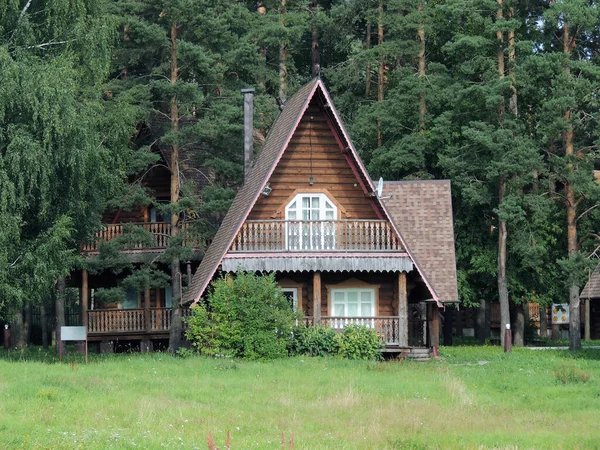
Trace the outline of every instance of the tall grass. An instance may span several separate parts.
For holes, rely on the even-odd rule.
[[[517,349],[507,356],[496,347],[446,347],[441,349],[442,359],[426,363],[406,362],[372,363],[320,358],[296,358],[263,363],[199,358],[182,359],[164,354],[93,355],[87,367],[79,356],[69,354],[66,363],[57,364],[54,354],[36,350],[0,356],[0,448],[98,449],[169,448],[206,448],[209,432],[217,443],[224,443],[229,429],[232,449],[262,448],[281,449],[281,433],[294,434],[294,449],[493,448],[600,448],[598,425],[600,418],[600,352],[591,349],[574,354],[556,351],[535,352]],[[587,383],[560,383],[554,374],[564,363],[590,375]]]

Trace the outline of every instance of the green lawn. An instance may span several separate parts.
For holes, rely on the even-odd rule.
[[[440,360],[423,363],[402,362],[372,363],[328,359],[300,358],[261,363],[197,358],[180,359],[165,354],[93,356],[89,365],[56,363],[53,356],[40,350],[0,355],[0,448],[80,448],[85,449],[124,448],[207,448],[206,438],[210,430],[222,449],[227,431],[231,430],[232,450],[252,448],[279,449],[282,430],[288,439],[294,431],[296,449],[387,448],[600,448],[600,350],[585,350],[574,355],[564,351],[536,351],[517,349],[505,356],[498,347],[442,347]],[[587,382],[559,383],[554,372],[578,371],[591,376]]]

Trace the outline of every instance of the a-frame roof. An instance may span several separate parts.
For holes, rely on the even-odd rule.
[[[337,134],[336,138],[340,139],[354,164],[361,182],[369,192],[375,192],[375,187],[364,166],[340,118],[322,81],[315,78],[298,90],[286,103],[284,108],[272,126],[247,181],[237,194],[226,216],[195,274],[190,287],[184,297],[184,303],[190,303],[199,301],[228,251],[232,243],[281,158],[310,102],[316,94],[322,95],[326,106],[330,111]],[[409,256],[427,287],[433,300],[439,303],[439,297],[417,262],[412,256],[409,248],[383,203],[375,195],[374,200],[385,218],[390,221]]]

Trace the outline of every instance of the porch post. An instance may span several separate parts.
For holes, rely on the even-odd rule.
[[[87,327],[88,323],[88,292],[88,271],[84,269],[82,271],[81,306],[81,311],[82,325]]]
[[[144,294],[144,328],[145,332],[149,332],[151,328],[150,306],[150,289],[145,289]]]
[[[145,333],[149,333],[151,330],[151,325],[150,302],[150,289],[144,289],[144,329]],[[140,353],[153,352],[153,346],[152,341],[147,337],[149,336],[145,336],[140,343]],[[158,303],[158,296],[157,298],[157,305]]]
[[[428,313],[429,331],[430,345],[433,352],[433,356],[437,356],[439,347],[439,336],[440,326],[439,309],[437,303],[433,302],[428,304]]]
[[[585,341],[590,341],[591,339],[591,334],[590,311],[590,300],[589,295],[588,297],[584,299],[584,305],[585,309],[584,314],[584,337]]]
[[[406,276],[406,272],[400,272],[398,275],[398,303],[399,341],[399,347],[408,347],[408,306],[407,295]]]
[[[321,276],[320,272],[316,271],[313,274],[313,320],[315,325],[319,325],[321,318]]]

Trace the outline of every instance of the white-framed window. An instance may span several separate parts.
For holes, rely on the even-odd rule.
[[[298,307],[298,288],[294,287],[282,287],[281,290],[283,294],[288,300],[289,303],[293,310],[293,311],[297,311]]]
[[[331,290],[331,314],[335,317],[371,317],[375,316],[375,288],[335,288]]]
[[[376,297],[374,288],[339,288],[330,290],[331,300],[331,314],[334,318],[331,323],[334,328],[342,328],[346,325],[351,324],[363,325],[369,327],[373,327],[375,322],[371,319],[363,319],[366,317],[374,317],[376,309]]]
[[[285,209],[287,244],[287,248],[291,250],[330,250],[335,248],[336,242],[335,222],[338,213],[335,204],[327,195],[320,193],[299,193],[288,204]]]

